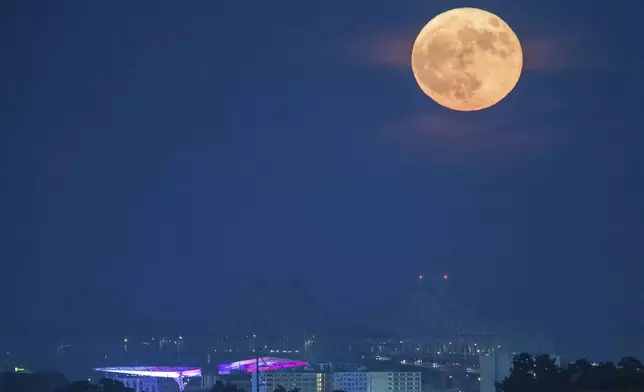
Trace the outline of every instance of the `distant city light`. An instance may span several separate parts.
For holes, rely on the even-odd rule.
[[[425,277],[422,275],[423,274],[419,275],[419,280],[421,280]]]
[[[448,275],[446,274],[444,274],[443,277],[444,280],[447,280],[448,279]]]

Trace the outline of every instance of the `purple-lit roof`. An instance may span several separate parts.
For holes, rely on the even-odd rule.
[[[134,367],[116,367],[94,368],[95,371],[130,375],[169,378],[177,379],[187,377],[201,377],[201,369],[194,367],[182,367],[160,366],[136,366]]]
[[[308,365],[307,362],[281,358],[271,357],[264,357],[259,359],[259,367],[260,371],[267,371],[299,367]],[[231,371],[256,372],[257,359],[251,359],[225,364],[218,365],[219,374],[229,374]]]

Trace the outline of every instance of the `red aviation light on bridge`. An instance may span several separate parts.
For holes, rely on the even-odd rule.
[[[448,278],[449,278],[447,274],[444,274],[443,277],[444,280],[448,280]]]

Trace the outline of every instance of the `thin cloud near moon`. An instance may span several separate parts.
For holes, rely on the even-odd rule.
[[[376,31],[355,36],[348,40],[342,51],[349,62],[357,66],[385,68],[411,68],[410,56],[418,31],[410,29],[404,30]],[[544,36],[540,37],[533,36],[521,37],[521,42],[524,55],[524,71],[561,71],[582,68],[587,68],[598,62],[588,60],[589,55],[584,52],[583,41],[578,34],[566,33],[553,37]]]
[[[500,106],[487,112],[479,112],[473,116],[447,110],[432,110],[407,114],[391,121],[380,129],[380,135],[389,143],[395,144],[415,155],[442,162],[454,163],[492,161],[519,158],[523,160],[566,146],[570,147],[588,142],[583,130],[591,126],[610,128],[619,123],[619,119],[610,116],[599,119],[592,115],[591,109],[571,111],[570,102],[565,96],[559,99],[542,94],[520,111],[513,105]],[[575,102],[575,107],[591,107],[581,98]]]
[[[503,159],[518,154],[525,158],[527,154],[542,152],[547,148],[549,135],[539,129],[539,125],[534,125],[519,118],[500,117],[495,121],[493,115],[485,121],[471,117],[464,117],[448,111],[442,111],[408,116],[386,126],[383,133],[390,141],[397,140],[404,148],[419,149],[424,157],[428,152],[430,158],[444,160],[466,160],[474,157],[479,158]]]

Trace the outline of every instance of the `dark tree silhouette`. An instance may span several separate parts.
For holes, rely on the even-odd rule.
[[[88,381],[75,381],[70,384],[67,389],[67,392],[100,392],[100,387]]]
[[[99,382],[102,392],[135,392],[134,388],[127,388],[124,384],[117,380],[106,378],[100,378]]]
[[[128,388],[123,385],[120,381],[106,378],[102,378],[98,384],[94,384],[89,381],[77,381],[70,384],[64,391],[67,392],[135,392],[134,388]]]
[[[285,387],[281,385],[277,385],[277,386],[274,390],[273,392],[287,392],[286,388]]]
[[[236,384],[233,384],[229,382],[225,383],[220,380],[218,380],[215,384],[209,391],[210,392],[244,392],[244,390],[239,388]]]
[[[602,391],[611,392],[644,392],[644,367],[640,361],[633,357],[625,357],[616,365],[611,362],[592,364],[587,360],[583,359],[572,362],[565,369],[556,365],[555,360],[547,355],[533,356],[523,353],[518,355],[513,359],[511,372],[497,387],[500,392],[598,392]]]
[[[0,391],[8,391],[31,392],[47,391],[66,392],[70,384],[65,377],[65,376],[60,373],[16,373],[12,372],[0,374]]]
[[[591,378],[592,365],[587,359],[581,359],[571,362],[568,366],[564,377],[568,377],[569,381],[574,385],[573,391],[584,391],[589,389],[597,383]]]
[[[534,369],[532,373],[535,380],[537,380],[537,391],[550,392],[554,392],[563,391],[566,384],[564,381],[565,380],[565,376],[561,368],[556,363],[556,359],[552,358],[548,355],[541,355],[534,358]]]
[[[225,390],[226,385],[220,380],[218,380],[214,383],[216,384],[211,388],[209,392],[224,392]]]
[[[624,358],[617,363],[617,382],[618,388],[631,390],[634,388],[639,388],[639,390],[644,390],[644,368],[641,362],[632,356]]]
[[[224,388],[223,392],[239,392],[241,391],[236,384],[233,384],[229,382],[227,382]]]

